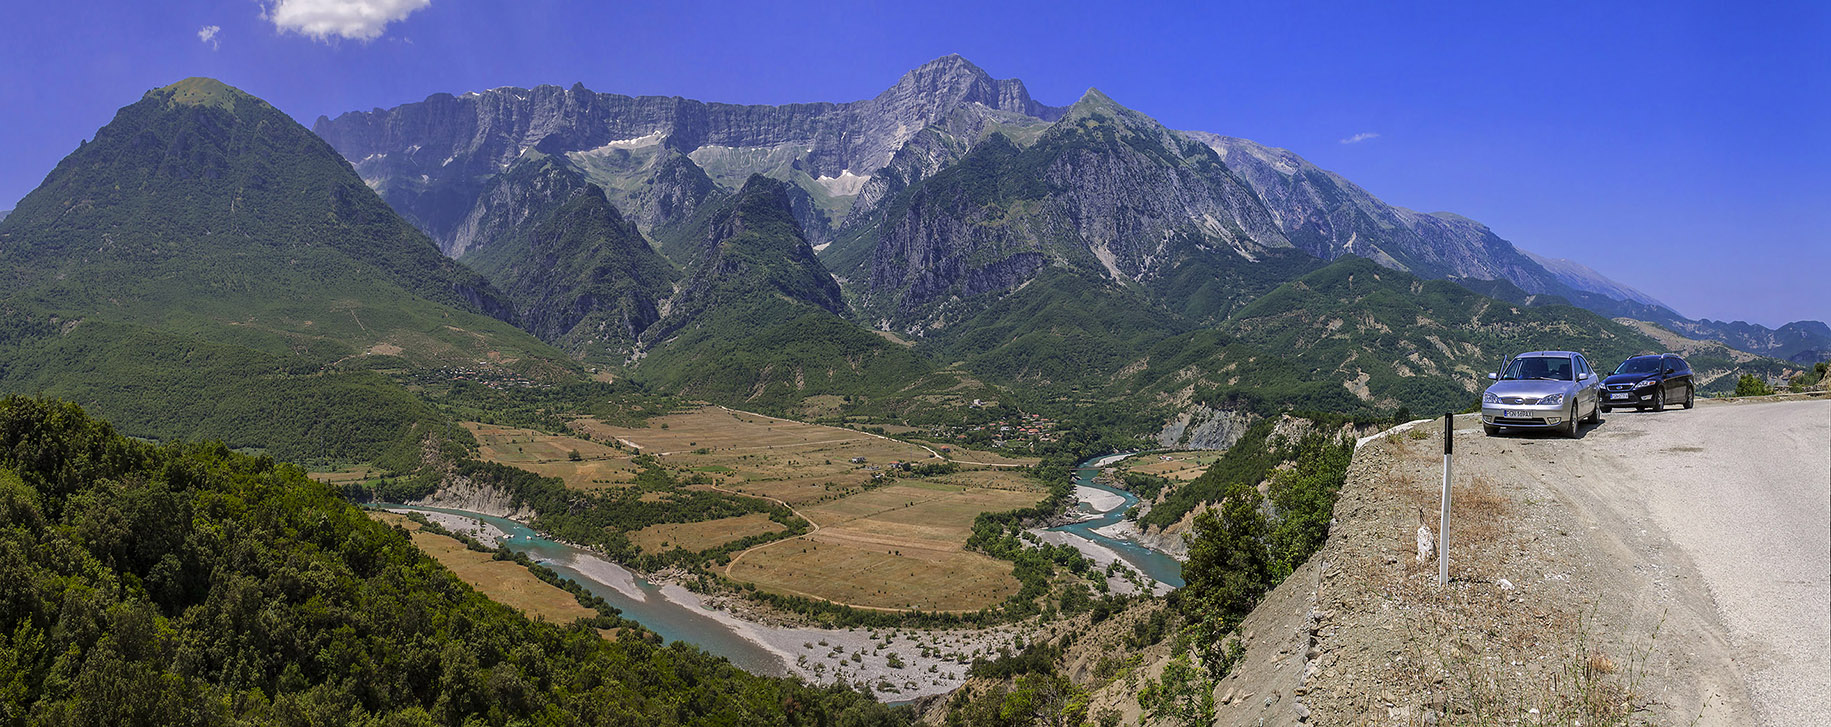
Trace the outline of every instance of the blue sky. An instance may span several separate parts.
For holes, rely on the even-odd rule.
[[[14,3],[0,37],[0,209],[28,193],[62,157],[144,91],[192,75],[214,76],[262,97],[309,125],[318,115],[417,101],[433,93],[580,81],[593,90],[754,103],[851,100],[873,96],[910,68],[947,53],[960,53],[998,77],[1021,77],[1041,102],[1066,105],[1091,86],[1174,127],[1236,135],[1291,149],[1400,206],[1468,215],[1527,250],[1580,261],[1694,316],[1772,324],[1831,316],[1831,4],[1823,3],[1336,3],[1095,3],[1057,2],[785,3],[595,2],[555,0],[349,0],[399,20],[386,24],[345,21],[334,0],[139,2]]]

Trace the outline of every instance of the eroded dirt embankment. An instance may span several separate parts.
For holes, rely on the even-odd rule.
[[[1608,440],[1648,424],[1617,413],[1614,432],[1591,426],[1576,440],[1542,436],[1483,438],[1474,419],[1458,419],[1451,540],[1451,584],[1437,586],[1437,561],[1417,559],[1417,532],[1421,524],[1437,534],[1441,473],[1441,422],[1369,441],[1358,450],[1335,510],[1335,524],[1325,547],[1267,598],[1241,626],[1248,650],[1239,666],[1216,686],[1217,725],[1618,724],[1744,725],[1758,722],[1747,684],[1749,667],[1735,659],[1735,644],[1697,567],[1644,505],[1589,480],[1625,477],[1623,470],[1608,468]]]

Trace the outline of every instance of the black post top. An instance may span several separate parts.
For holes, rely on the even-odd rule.
[[[1443,451],[1446,456],[1452,454],[1453,446],[1453,413],[1445,413],[1444,418],[1443,447]]]

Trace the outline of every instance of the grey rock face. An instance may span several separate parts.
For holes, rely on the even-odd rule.
[[[482,248],[490,242],[513,233],[515,229],[555,209],[584,191],[587,184],[582,178],[551,158],[520,163],[493,181],[453,232],[449,243],[441,249],[450,257],[459,257]]]
[[[418,103],[318,119],[313,130],[334,146],[385,199],[448,249],[455,249],[466,219],[495,176],[536,146],[550,154],[622,149],[685,154],[706,147],[763,148],[790,145],[806,148],[794,163],[810,177],[867,176],[889,162],[895,151],[921,130],[964,106],[979,106],[1047,119],[1061,112],[1033,101],[1019,80],[997,80],[958,56],[948,56],[918,68],[875,98],[848,103],[816,103],[775,106],[710,103],[672,97],[634,97],[593,92],[578,84],[571,87],[501,88],[458,96],[440,93]],[[681,177],[682,165],[659,164],[636,183],[671,186],[675,193],[616,200],[626,215],[648,228],[675,218],[705,198],[702,183]]]
[[[1233,177],[1214,152],[1091,90],[1028,148],[1022,149],[999,133],[989,137],[959,161],[883,203],[874,231],[876,239],[865,303],[892,325],[916,334],[934,323],[934,307],[944,301],[1010,290],[1028,281],[1045,265],[1060,265],[1126,283],[1162,275],[1183,246],[1251,258],[1259,251],[1290,245],[1250,188]]]
[[[905,74],[896,84],[872,99],[845,105],[830,123],[822,125],[807,161],[809,171],[819,176],[835,176],[847,170],[865,174],[884,166],[901,146],[923,128],[938,121],[956,109],[972,106],[1012,112],[1045,120],[1057,119],[1064,110],[1039,104],[1030,97],[1022,82],[1014,79],[996,80],[958,55],[948,55]]]
[[[1529,293],[1558,293],[1557,278],[1484,226],[1456,215],[1424,214],[1388,205],[1349,181],[1317,167],[1293,153],[1241,139],[1202,132],[1189,132],[1189,136],[1213,148],[1236,174],[1252,186],[1291,243],[1328,261],[1351,253],[1425,277],[1462,277],[1509,280]]]
[[[1226,450],[1237,442],[1256,419],[1253,414],[1232,410],[1216,409],[1203,404],[1180,413],[1167,422],[1156,438],[1159,447],[1173,449],[1206,450]]]
[[[685,222],[759,172],[790,183],[785,193],[807,240],[882,325],[913,331],[939,323],[937,309],[966,298],[1012,290],[1049,265],[1066,267],[1121,282],[1151,285],[1194,257],[1224,255],[1256,260],[1260,250],[1293,246],[1328,261],[1353,254],[1426,277],[1505,281],[1532,296],[1558,297],[1609,315],[1628,315],[1669,325],[1684,319],[1649,297],[1573,263],[1536,258],[1477,223],[1448,213],[1424,214],[1386,204],[1359,187],[1284,150],[1206,132],[1173,132],[1093,91],[1071,107],[1050,107],[1034,100],[1020,81],[996,79],[959,56],[946,56],[911,71],[874,98],[844,103],[742,105],[592,92],[581,85],[498,89],[319,119],[313,130],[332,144],[391,205],[453,255],[463,254],[527,215],[545,190],[512,191],[501,178],[516,161],[537,153],[565,158],[647,234]],[[998,136],[1017,151],[980,152]],[[999,163],[996,180],[972,165]]]

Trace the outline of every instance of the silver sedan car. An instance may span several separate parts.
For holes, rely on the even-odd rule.
[[[1599,377],[1581,354],[1568,351],[1539,351],[1520,354],[1510,359],[1500,372],[1487,374],[1494,382],[1483,394],[1481,413],[1484,430],[1491,437],[1504,428],[1554,429],[1570,437],[1576,437],[1580,421],[1599,421]]]

